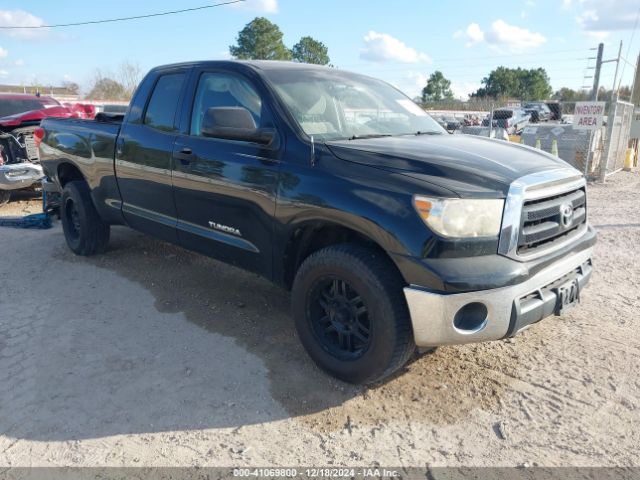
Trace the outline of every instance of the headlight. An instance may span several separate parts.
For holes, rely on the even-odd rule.
[[[500,229],[504,204],[504,199],[450,199],[432,198],[420,196],[414,196],[414,207],[425,223],[433,230],[439,234],[448,237],[493,237],[498,236]]]

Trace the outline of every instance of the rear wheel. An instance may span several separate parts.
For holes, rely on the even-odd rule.
[[[304,261],[296,275],[292,291],[292,304],[295,323],[301,342],[318,366],[337,378],[350,383],[368,383],[380,380],[392,374],[404,365],[414,352],[415,348],[409,315],[402,289],[403,280],[389,260],[376,250],[346,244],[325,248],[313,254]]]
[[[110,233],[110,226],[103,222],[96,210],[91,198],[89,189],[86,183],[82,181],[73,181],[66,184],[62,193],[60,212],[63,229],[68,246],[75,253],[79,255],[88,256],[104,252],[108,244]]]
[[[7,204],[9,202],[11,195],[10,191],[0,190],[0,206],[3,205]]]

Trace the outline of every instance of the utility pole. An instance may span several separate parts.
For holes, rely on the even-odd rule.
[[[612,89],[609,107],[607,113],[606,141],[605,154],[605,164],[600,169],[599,180],[600,184],[605,182],[606,174],[611,157],[613,143],[612,138],[616,116],[618,115],[618,103],[617,98],[616,85],[621,57],[623,43],[621,40],[617,57],[612,59],[602,61],[601,64],[615,62],[616,64]]]
[[[634,79],[632,87],[631,101],[636,107],[640,106],[640,53],[637,60]]]
[[[591,94],[591,100],[596,101],[598,97],[599,85],[600,73],[602,64],[602,60],[604,44],[600,43],[598,47],[596,62],[594,74],[593,88]]]

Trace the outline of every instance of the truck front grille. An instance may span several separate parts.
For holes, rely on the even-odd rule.
[[[558,242],[562,242],[572,235],[578,232],[586,222],[587,213],[586,194],[584,187],[554,196],[529,201],[525,201],[522,212],[521,225],[517,251],[518,255],[525,255],[540,249],[549,247]]]
[[[39,157],[39,151],[35,143],[33,132],[30,132],[23,134],[21,140],[25,146],[28,159],[32,162],[39,162],[40,158]]]

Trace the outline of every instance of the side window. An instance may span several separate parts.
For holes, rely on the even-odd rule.
[[[190,136],[202,136],[201,129],[204,116],[210,108],[223,107],[241,107],[249,111],[258,129],[262,126],[262,100],[254,88],[245,80],[237,76],[223,73],[203,73],[200,77],[195,97],[191,119]]]
[[[185,73],[176,73],[161,76],[155,86],[144,117],[143,123],[149,126],[159,130],[170,132],[175,130],[175,117],[180,93],[185,76]]]

